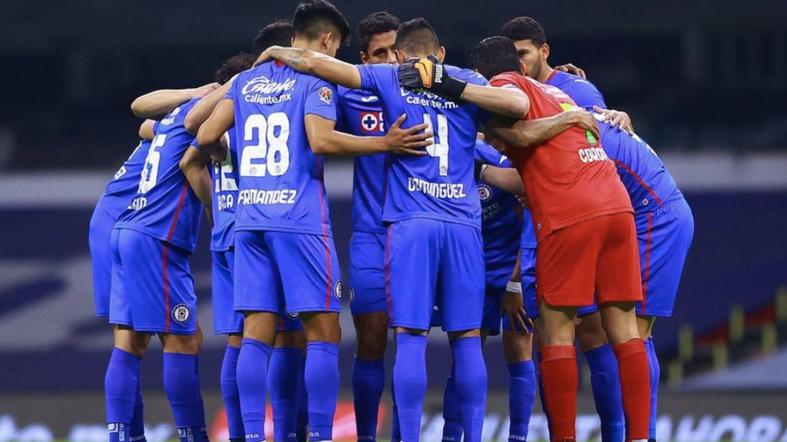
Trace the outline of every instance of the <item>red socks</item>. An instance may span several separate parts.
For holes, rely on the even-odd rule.
[[[541,370],[546,403],[550,422],[550,437],[552,441],[574,440],[576,433],[575,423],[576,419],[576,406],[578,382],[578,377],[575,348],[573,345],[553,345],[542,347]],[[647,437],[647,418],[645,428]]]
[[[648,439],[650,410],[650,397],[651,393],[649,367],[643,339],[637,338],[612,346],[618,361],[623,404],[627,425],[627,441]]]

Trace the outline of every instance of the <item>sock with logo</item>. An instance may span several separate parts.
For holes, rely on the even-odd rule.
[[[487,387],[488,383],[486,367],[482,352],[481,336],[454,339],[451,344],[455,369],[454,382],[459,405],[459,409],[463,425],[464,441],[469,442],[481,442],[486,403]]]
[[[206,435],[205,430],[204,411],[201,397],[197,366],[197,355],[163,352],[163,379],[164,389],[170,405],[181,442],[201,441]]]
[[[240,405],[240,398],[238,390],[237,377],[237,364],[241,348],[227,345],[225,351],[222,363],[220,375],[220,385],[227,417],[228,435],[231,442],[242,442],[245,438],[245,434]]]
[[[267,373],[270,355],[272,351],[270,346],[260,341],[249,338],[243,338],[237,364],[237,382],[242,414],[243,424],[245,432],[245,442],[259,442],[265,440],[265,412]]]
[[[648,359],[650,371],[651,393],[651,405],[649,431],[649,440],[656,440],[656,424],[658,416],[658,392],[660,380],[660,366],[652,336],[645,341],[646,350],[648,354]]]
[[[126,441],[130,439],[131,424],[135,408],[138,386],[140,358],[118,348],[113,348],[105,375],[105,394],[106,416],[108,425],[110,442]]]
[[[396,333],[396,355],[393,373],[400,434],[403,441],[408,442],[416,442],[420,440],[420,430],[423,402],[427,386],[425,359],[425,353],[427,342],[427,337],[423,335],[415,335],[407,333]]]
[[[385,382],[385,371],[383,359],[368,361],[360,359],[356,355],[353,366],[352,377],[353,394],[358,441],[376,441],[379,405]]]
[[[291,348],[282,347],[273,349],[268,368],[268,389],[270,393],[270,399],[274,421],[274,441],[288,441],[296,437],[296,430],[298,411],[298,387],[301,375],[301,367],[304,363],[303,349],[297,348]]]
[[[627,426],[627,440],[647,440],[650,421],[650,414],[651,400],[650,371],[647,354],[643,340],[638,337],[625,342],[614,345],[613,348],[618,361],[623,403]]]
[[[550,436],[552,441],[562,441],[567,438],[573,440],[576,436],[576,403],[578,380],[575,349],[573,345],[552,345],[542,347],[541,370],[547,407],[550,418]]]
[[[510,417],[509,442],[519,442],[527,440],[529,424],[535,398],[536,386],[535,366],[532,360],[508,363],[509,377],[509,409]]]
[[[443,400],[443,416],[444,422],[442,440],[445,442],[458,442],[462,439],[463,429],[462,420],[459,403],[456,391],[455,376],[455,364],[452,364],[449,376],[446,381]]]
[[[333,343],[320,341],[314,341],[307,344],[305,368],[305,381],[308,400],[309,441],[328,441],[332,439],[333,422],[337,403],[339,387],[338,345]]]
[[[622,397],[620,387],[620,379],[617,360],[611,345],[607,344],[588,351],[584,354],[590,370],[590,378],[594,401],[601,423],[602,442],[621,441],[625,439],[625,416],[623,412]]]

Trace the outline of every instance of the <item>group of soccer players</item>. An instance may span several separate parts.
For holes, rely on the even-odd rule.
[[[659,367],[650,334],[656,317],[670,315],[693,230],[692,213],[670,174],[646,142],[634,134],[630,118],[622,112],[607,110],[601,93],[573,66],[576,75],[550,68],[544,29],[530,17],[514,18],[472,50],[472,70],[442,64],[447,52],[425,18],[401,22],[388,12],[373,13],[357,24],[361,64],[352,66],[333,57],[352,32],[342,13],[326,0],[312,0],[298,5],[291,21],[267,25],[255,40],[254,54],[233,56],[216,72],[216,82],[193,89],[155,91],[135,99],[131,109],[142,119],[139,145],[109,183],[91,218],[90,237],[97,314],[113,324],[114,346],[104,381],[110,441],[144,441],[143,402],[139,386],[139,364],[153,334],[158,334],[164,349],[164,386],[182,442],[208,440],[197,365],[202,333],[196,319],[196,296],[187,257],[194,252],[203,207],[212,226],[214,333],[228,335],[220,379],[231,441],[265,441],[266,393],[271,397],[275,441],[330,441],[339,385],[340,299],[349,297],[358,340],[352,375],[358,441],[376,441],[379,403],[385,386],[384,357],[390,328],[395,332],[395,359],[391,386],[394,410],[392,441],[420,441],[422,406],[427,387],[425,356],[428,330],[440,325],[450,341],[452,364],[443,399],[444,441],[481,441],[488,379],[481,349],[486,336],[501,334],[509,369],[510,441],[525,441],[538,383],[553,442],[575,440],[577,374],[575,337],[586,356],[604,441],[654,441]],[[342,282],[332,234],[322,170],[326,154],[355,156],[349,282]]]

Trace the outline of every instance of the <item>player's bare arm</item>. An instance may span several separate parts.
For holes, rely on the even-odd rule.
[[[197,143],[205,153],[213,157],[222,158],[225,149],[219,142],[224,133],[232,127],[234,123],[234,116],[233,101],[229,99],[224,99],[220,101],[206,121],[199,127],[196,138]]]
[[[406,114],[399,117],[384,136],[378,137],[370,136],[366,137],[351,135],[335,130],[335,121],[312,114],[307,114],[304,119],[306,131],[310,146],[313,152],[319,154],[358,155],[387,152],[420,156],[426,155],[426,152],[420,149],[432,144],[432,132],[424,132],[428,126],[422,123],[406,129],[400,127],[406,118]]]
[[[254,65],[273,59],[278,60],[298,71],[314,75],[331,83],[358,90],[361,86],[361,76],[356,66],[326,55],[311,50],[291,47],[272,46],[264,51],[258,58]]]
[[[520,120],[513,122],[509,119],[494,117],[486,124],[485,130],[491,137],[500,139],[510,146],[520,149],[534,148],[543,144],[569,128],[576,126],[589,131],[598,139],[599,131],[596,120],[590,113],[580,109],[572,109],[560,113],[553,116],[531,120]]]
[[[191,146],[185,152],[180,162],[179,167],[184,174],[190,186],[205,208],[205,211],[211,226],[213,225],[212,212],[211,208],[212,204],[212,182],[207,167],[211,161],[210,156],[195,147]]]
[[[502,313],[507,315],[511,324],[515,324],[517,333],[524,334],[533,328],[532,319],[528,317],[524,307],[523,297],[521,283],[521,270],[520,266],[521,258],[521,250],[516,260],[509,283],[507,284],[506,291],[501,299],[501,309]]]
[[[184,126],[189,133],[196,134],[200,127],[209,117],[217,105],[225,95],[233,83],[234,77],[233,79],[212,91],[200,100],[189,112],[184,121]]]
[[[179,105],[193,98],[203,97],[214,90],[219,87],[218,83],[210,83],[196,88],[178,89],[164,89],[158,90],[148,93],[136,98],[131,105],[131,109],[135,116],[142,118],[155,118],[166,114]]]
[[[152,140],[154,137],[154,127],[155,121],[150,119],[146,119],[140,126],[138,133],[140,139],[148,140]]]
[[[487,183],[504,190],[514,195],[521,195],[524,191],[522,180],[517,170],[513,168],[502,168],[489,165],[485,165],[481,168],[480,179]]]

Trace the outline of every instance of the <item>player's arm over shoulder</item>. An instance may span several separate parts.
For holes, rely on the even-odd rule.
[[[457,76],[467,82],[467,86],[464,90],[461,99],[475,104],[481,108],[495,114],[518,118],[522,118],[528,113],[530,106],[530,102],[526,94],[518,88],[496,87],[490,86],[483,77],[473,72],[471,77],[466,70],[457,71]]]
[[[342,61],[330,56],[306,49],[276,46],[272,46],[262,53],[255,64],[274,59],[281,61],[295,70],[317,76],[331,83],[354,89],[361,88],[361,76],[356,66]]]

